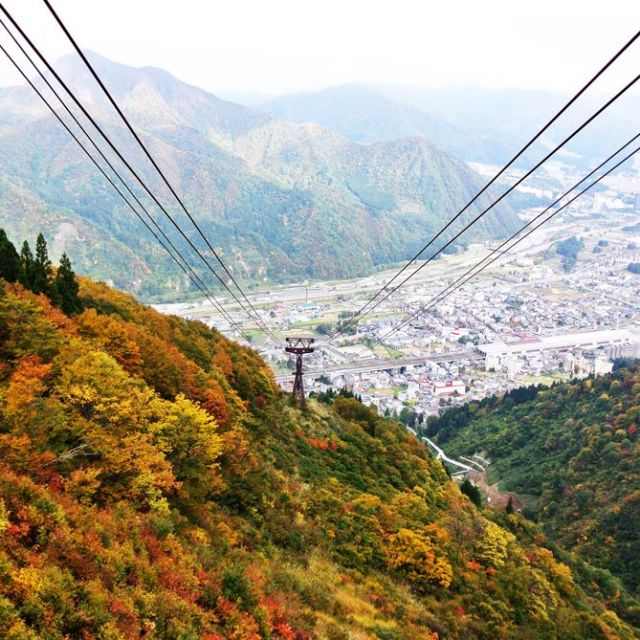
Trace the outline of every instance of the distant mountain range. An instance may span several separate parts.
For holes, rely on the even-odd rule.
[[[508,135],[497,130],[465,128],[442,116],[434,117],[426,111],[388,97],[379,89],[355,85],[345,85],[311,93],[282,96],[257,106],[276,117],[302,123],[311,122],[319,124],[349,139],[359,142],[373,143],[404,138],[423,137],[466,160],[490,163],[502,162],[508,155],[511,148],[515,148],[517,141]]]
[[[424,136],[465,160],[493,164],[505,163],[548,121],[567,100],[568,96],[542,91],[466,87],[434,89],[411,87],[384,87],[361,85],[344,85],[310,93],[287,95],[259,103],[254,106],[274,115],[298,122],[315,122],[355,141],[372,142],[415,136]],[[586,132],[575,138],[559,156],[564,162],[581,165],[588,164],[592,158],[607,155],[634,133],[640,106],[640,96],[630,95],[623,98],[595,120]],[[523,167],[557,144],[606,101],[604,97],[588,93],[554,126],[520,163]]]
[[[410,128],[409,137],[389,121],[388,133],[372,144],[355,143],[353,130],[337,133],[316,124],[298,124],[225,101],[154,68],[134,69],[91,54],[92,62],[210,238],[237,275],[247,281],[356,276],[409,257],[482,185],[481,179],[462,161],[427,139],[444,142],[456,137],[456,126],[440,124],[414,109],[395,107]],[[188,283],[29,89],[25,86],[0,90],[0,223],[13,238],[32,237],[42,228],[56,255],[66,249],[79,270],[147,297],[186,291]],[[67,56],[57,66],[102,125],[124,149],[186,229],[186,221],[77,59]],[[503,237],[518,221],[509,205],[492,212],[466,240]],[[317,113],[330,113],[329,105],[318,104]],[[364,98],[360,110],[364,122],[368,117]],[[380,97],[377,101],[381,109],[390,102]]]

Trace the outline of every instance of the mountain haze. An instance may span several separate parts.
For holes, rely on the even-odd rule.
[[[262,104],[260,108],[275,116],[298,122],[315,122],[353,141],[372,143],[410,137],[424,137],[463,159],[478,162],[494,163],[507,161],[510,150],[517,144],[517,140],[489,128],[475,130],[454,124],[441,112],[436,118],[424,110],[383,95],[378,89],[357,85],[344,85],[311,93],[286,95]]]
[[[408,258],[482,183],[463,162],[425,139],[417,137],[368,145],[355,143],[315,124],[298,124],[268,116],[218,98],[154,68],[134,69],[91,54],[93,64],[209,237],[236,274],[251,280],[267,278],[282,281],[307,277],[344,277],[371,272],[376,267]],[[14,238],[30,237],[41,227],[52,241],[53,255],[67,249],[80,270],[146,296],[186,290],[188,284],[55,120],[41,106],[28,87],[15,87],[0,92],[0,221]],[[58,69],[109,133],[186,229],[186,219],[175,204],[77,59],[71,56],[60,61]],[[501,237],[514,228],[516,214],[507,205],[490,214],[468,239]]]
[[[568,96],[546,91],[465,87],[426,88],[418,87],[359,85],[344,85],[310,93],[285,95],[262,103],[261,108],[270,114],[300,122],[315,122],[356,141],[372,142],[416,135],[424,136],[466,161],[499,164],[507,162],[568,100]],[[633,134],[640,102],[638,95],[626,95],[594,120],[586,131],[575,138],[557,155],[562,161],[580,166],[609,153]],[[608,98],[591,91],[579,100],[518,162],[519,167],[530,166],[605,103]]]

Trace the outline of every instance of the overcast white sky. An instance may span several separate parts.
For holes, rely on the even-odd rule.
[[[537,0],[533,2],[511,0],[265,0],[51,0],[80,44],[114,60],[136,66],[151,65],[166,69],[179,78],[215,92],[220,89],[274,93],[309,90],[350,82],[433,86],[471,84],[494,87],[538,88],[572,92],[640,28],[640,0]],[[71,50],[40,0],[5,0],[5,5],[53,59]],[[640,69],[640,42],[636,44],[615,84]],[[16,82],[6,61],[0,58],[0,85]],[[6,42],[6,34],[0,31],[0,42]]]

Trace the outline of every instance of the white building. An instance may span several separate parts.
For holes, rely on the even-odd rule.
[[[436,396],[447,396],[456,394],[460,395],[464,395],[466,391],[465,384],[459,380],[448,380],[444,382],[433,382],[430,391]]]
[[[526,356],[528,354],[550,350],[564,351],[577,348],[584,349],[598,349],[604,347],[615,350],[627,345],[640,343],[640,335],[626,329],[595,331],[540,337],[533,335],[512,335],[503,340],[477,346],[478,350],[485,354],[485,369],[496,368],[496,360],[500,363],[506,358]]]

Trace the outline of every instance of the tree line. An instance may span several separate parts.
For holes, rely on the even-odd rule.
[[[18,282],[33,293],[45,295],[68,316],[82,311],[83,306],[78,294],[79,286],[72,268],[71,262],[66,253],[62,254],[59,265],[55,271],[49,257],[47,243],[42,233],[37,236],[34,255],[27,240],[23,242],[20,254],[8,237],[4,229],[0,229],[0,278],[10,283]]]

